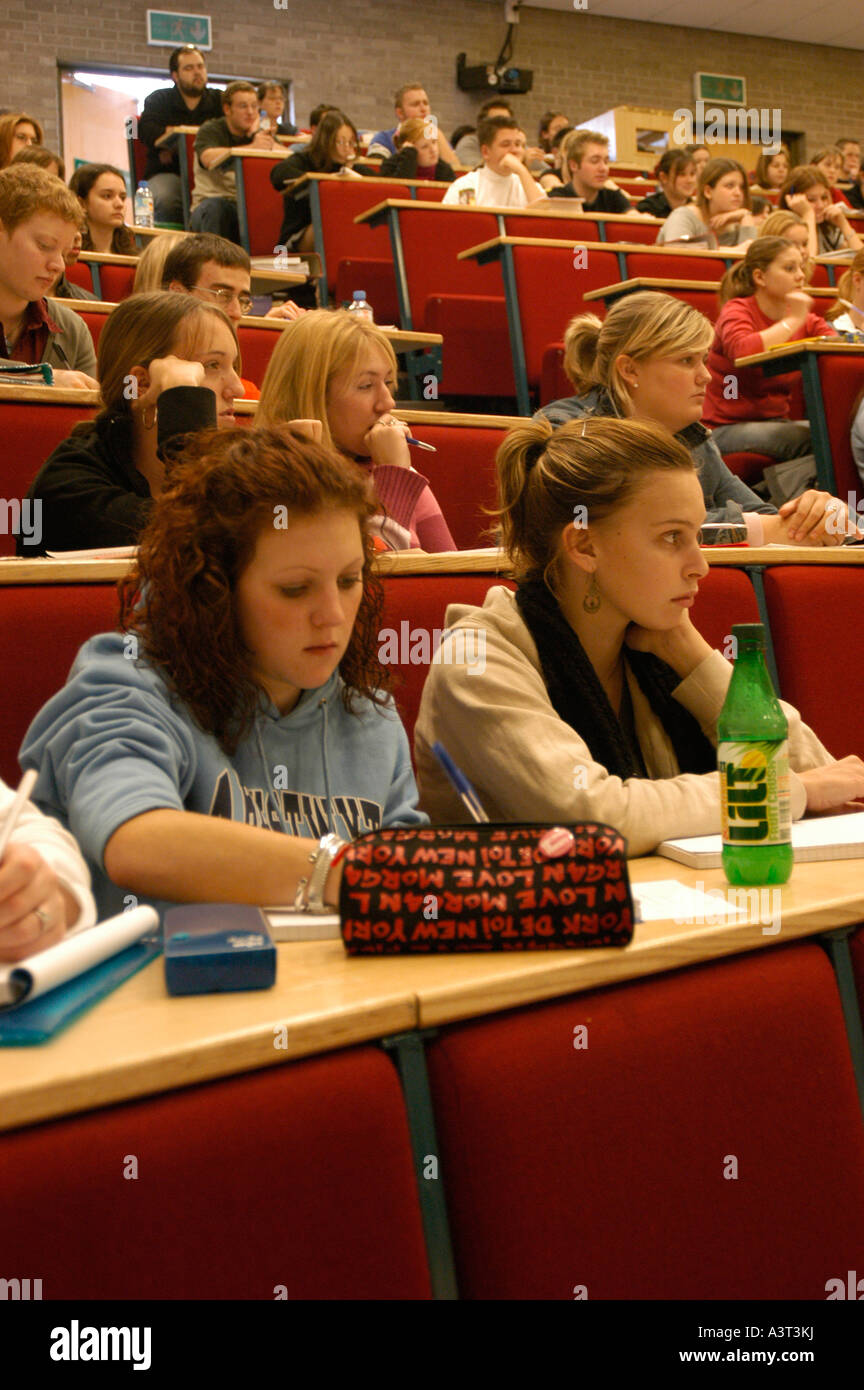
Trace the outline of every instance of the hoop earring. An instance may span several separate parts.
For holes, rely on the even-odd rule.
[[[582,601],[583,610],[590,614],[594,614],[599,610],[602,601],[596,577],[593,573],[590,582]]]
[[[157,415],[157,406],[152,406],[148,408],[145,408],[142,414],[142,423],[145,429],[149,431],[153,429],[156,423]],[[148,409],[152,411],[152,416],[150,422],[147,421],[147,413]]]

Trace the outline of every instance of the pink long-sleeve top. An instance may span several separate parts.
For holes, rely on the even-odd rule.
[[[763,313],[754,296],[729,299],[718,317],[707,364],[712,376],[706,392],[702,421],[709,428],[746,421],[789,418],[791,388],[799,375],[795,372],[769,377],[758,367],[735,368],[736,359],[765,351],[760,333],[774,326],[774,322]],[[789,341],[821,336],[836,336],[834,328],[820,315],[811,311],[803,325],[791,335]]]

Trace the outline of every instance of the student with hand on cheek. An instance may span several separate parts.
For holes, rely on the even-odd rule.
[[[473,632],[472,654],[481,642],[486,664],[469,666],[454,641],[446,662],[432,664],[424,688],[414,741],[422,804],[436,824],[465,818],[431,748],[440,739],[475,789],[491,821],[594,822],[613,824],[627,839],[631,858],[652,852],[665,837],[716,833],[721,829],[716,747],[718,719],[732,673],[732,666],[706,642],[689,618],[708,567],[698,539],[706,511],[690,451],[656,425],[630,420],[591,419],[571,422],[554,431],[547,421],[531,421],[512,429],[498,451],[499,511],[507,554],[513,560],[517,591],[494,585],[481,607],[450,605],[444,625]],[[788,706],[792,816],[841,805],[864,792],[864,762],[853,756],[836,763],[792,707]]]
[[[392,346],[381,329],[345,311],[313,310],[280,335],[263,380],[257,420],[263,426],[298,419],[321,421],[324,441],[371,476],[375,491],[387,514],[378,513],[374,525],[389,549],[421,548],[429,552],[455,549],[454,541],[427,479],[413,468],[406,438],[407,428],[392,416],[398,368]]]
[[[75,427],[69,437],[54,450],[35,479],[28,496],[42,501],[42,540],[35,549],[19,536],[18,554],[29,556],[47,551],[134,545],[163,485],[167,456],[179,446],[180,435],[212,425],[234,425],[234,399],[242,395],[236,334],[224,312],[189,295],[160,292],[131,296],[110,314],[99,340],[99,370],[103,408],[93,420]]]
[[[380,827],[422,825],[406,735],[389,696],[377,652],[383,595],[371,572],[372,547],[367,528],[372,509],[366,480],[334,454],[289,430],[234,429],[197,433],[176,462],[140,542],[136,569],[123,586],[122,631],[93,637],[79,652],[65,687],[47,703],[26,733],[21,765],[41,768],[35,794],[40,806],[74,827],[92,873],[100,910],[116,911],[129,891],[148,901],[288,904],[311,873],[310,858],[324,859],[323,902],[336,906],[342,866],[333,862],[339,843]]]

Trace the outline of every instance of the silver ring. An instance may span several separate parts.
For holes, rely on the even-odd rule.
[[[45,933],[51,929],[52,923],[49,913],[43,908],[37,908],[34,911],[40,923],[40,935]]]

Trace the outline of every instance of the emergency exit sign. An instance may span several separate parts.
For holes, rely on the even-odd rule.
[[[147,10],[147,44],[155,46],[177,47],[190,43],[203,50],[212,49],[211,16]]]

